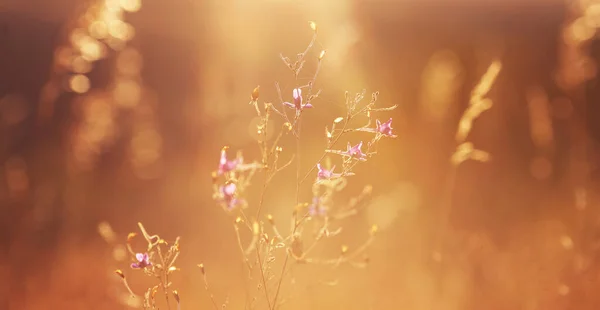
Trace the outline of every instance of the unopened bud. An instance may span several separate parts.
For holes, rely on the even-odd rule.
[[[319,55],[318,58],[318,60],[322,60],[326,53],[326,51],[324,50],[322,50]]]
[[[253,234],[257,236],[259,235],[260,231],[260,227],[258,222],[254,222],[252,228]]]
[[[125,279],[125,276],[123,272],[119,269],[118,269],[114,272],[123,279]]]
[[[258,100],[259,96],[259,90],[260,86],[255,87],[251,94],[251,100],[254,101]]]
[[[133,232],[132,232],[128,234],[127,238],[127,242],[130,243],[135,236],[137,236],[137,233]]]

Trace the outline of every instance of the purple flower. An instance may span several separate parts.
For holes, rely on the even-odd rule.
[[[151,262],[149,260],[149,255],[146,253],[138,253],[135,255],[136,257],[137,262],[131,264],[131,268],[137,269],[141,269],[146,267],[151,266]]]
[[[222,200],[223,202],[226,206],[228,210],[232,210],[233,209],[238,205],[244,202],[236,197],[236,193],[237,187],[235,183],[229,183],[225,185],[220,187],[220,191],[222,196]]]
[[[348,156],[352,158],[356,158],[360,160],[366,160],[366,154],[363,153],[361,149],[362,147],[363,142],[361,141],[356,145],[352,147],[350,143],[348,142],[347,146],[347,150],[341,154]]]
[[[342,175],[339,173],[335,173],[332,171],[336,168],[335,167],[334,165],[330,170],[324,169],[322,167],[319,162],[317,165],[318,170],[317,175],[317,179],[319,180],[323,180],[340,177]]]
[[[326,215],[326,211],[325,207],[321,204],[321,198],[316,196],[314,197],[313,198],[312,202],[308,207],[308,209],[309,215],[313,217],[318,216],[324,216]]]
[[[383,135],[393,138],[397,136],[393,134],[392,131],[393,128],[391,127],[392,119],[391,117],[387,122],[383,123],[381,123],[377,118],[376,123],[376,131],[382,134]]]
[[[235,170],[242,162],[242,158],[239,157],[233,160],[228,160],[226,154],[226,147],[224,147],[221,152],[221,155],[218,170],[218,175],[221,175],[228,172]]]
[[[296,88],[294,89],[293,90],[293,103],[288,102],[284,102],[283,104],[288,107],[294,109],[298,112],[305,108],[310,108],[314,107],[309,103],[305,104],[303,104],[302,92],[300,88]]]

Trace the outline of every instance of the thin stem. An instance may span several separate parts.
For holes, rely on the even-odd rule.
[[[442,203],[442,208],[440,211],[439,221],[436,226],[437,228],[437,233],[434,240],[434,251],[431,255],[435,253],[442,257],[442,249],[446,240],[448,224],[450,214],[452,210],[452,198],[458,166],[453,164],[447,177],[441,199]],[[438,261],[438,281],[439,289],[441,289],[444,268],[443,267],[442,261]]]
[[[168,296],[168,292],[167,288],[168,284],[168,269],[166,266],[166,264],[159,244],[157,247],[157,252],[159,255],[162,265],[162,275],[159,276],[160,281],[165,295],[165,299],[167,304],[167,308],[171,310],[170,303]]]
[[[328,145],[328,149],[334,146],[338,141],[345,131],[346,128],[349,121],[350,121],[351,117],[347,116],[342,129],[339,135],[337,135],[335,139]],[[307,178],[314,170],[316,166],[313,165],[309,170],[299,182],[300,184],[304,182]],[[327,152],[324,152],[321,157],[317,160],[317,163],[320,163],[324,158],[327,154]]]
[[[220,310],[219,306],[217,304],[211,291],[210,291],[207,279],[207,276],[204,270],[202,270],[203,276],[203,281],[205,285],[205,289],[208,293],[210,297],[213,307],[214,305],[215,310]]]
[[[264,180],[259,203],[258,209],[255,217],[256,217],[257,221],[259,219],[263,204],[264,204],[264,199],[268,183],[267,181],[269,180],[268,174],[268,170],[266,168],[264,171]]]
[[[274,309],[271,305],[270,299],[268,293],[268,288],[266,282],[265,275],[264,277],[265,270],[264,272],[262,261],[258,247],[257,248],[256,253],[258,262],[259,264],[260,271],[262,283],[263,283],[263,288],[268,305],[269,309]]]

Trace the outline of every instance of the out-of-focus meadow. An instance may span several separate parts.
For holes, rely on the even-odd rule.
[[[125,309],[128,296],[114,269],[126,269],[132,289],[145,290],[145,276],[130,271],[123,242],[141,221],[148,230],[170,240],[181,235],[180,271],[173,278],[183,301],[183,309],[202,309],[212,307],[197,264],[203,263],[210,278],[211,289],[220,304],[228,298],[230,309],[242,309],[244,296],[243,273],[232,219],[211,199],[211,173],[217,166],[222,146],[245,150],[244,158],[258,158],[255,110],[248,103],[252,88],[261,85],[261,99],[277,101],[276,80],[285,94],[291,94],[293,80],[278,54],[294,55],[304,49],[312,34],[307,21],[316,20],[320,31],[316,49],[328,50],[317,82],[322,92],[303,122],[303,170],[316,162],[325,147],[324,127],[343,112],[344,92],[380,91],[379,104],[399,106],[392,113],[396,138],[381,143],[378,156],[358,167],[345,194],[349,197],[367,183],[373,186],[373,199],[363,213],[348,222],[343,235],[332,242],[335,253],[342,243],[355,248],[373,223],[380,231],[368,252],[369,264],[364,270],[345,267],[325,273],[309,265],[293,269],[305,289],[283,309],[492,309],[598,309],[600,280],[600,207],[598,200],[599,87],[596,68],[600,55],[594,31],[600,24],[600,2],[590,0],[572,1],[485,1],[467,0],[329,1],[63,0],[29,1],[5,0],[0,5],[0,233],[2,252],[0,259],[0,309]],[[492,62],[498,60],[502,68],[486,96],[494,105],[475,119],[467,140],[491,155],[489,162],[467,161],[455,168],[449,161],[457,146],[455,136],[474,89]],[[276,218],[288,217],[295,193],[293,169],[278,175],[266,195],[265,209]],[[337,285],[309,286],[311,282],[336,280]]]

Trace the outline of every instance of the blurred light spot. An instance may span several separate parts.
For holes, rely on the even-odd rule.
[[[105,46],[98,41],[91,37],[87,36],[81,39],[76,46],[78,46],[81,53],[82,57],[89,61],[95,61],[101,58],[105,55],[106,51]]]
[[[103,21],[94,21],[89,25],[88,30],[91,36],[95,38],[96,39],[104,39],[107,37],[108,33],[108,28],[107,24]]]
[[[405,215],[410,215],[414,213],[420,205],[421,201],[420,193],[417,187],[411,183],[403,182],[397,184],[394,189],[387,194],[375,197],[367,209],[367,216],[369,223],[376,225],[382,229],[384,229],[392,225],[401,211]]]
[[[594,4],[590,4],[585,10],[585,17],[587,26],[592,28],[596,28],[596,29],[600,27],[600,3],[596,3]]]
[[[595,33],[595,29],[587,25],[585,17],[580,17],[573,22],[570,28],[570,35],[573,41],[576,43],[587,41],[593,37]]]
[[[99,223],[97,228],[100,235],[105,241],[109,243],[113,243],[116,239],[116,235],[111,226],[108,222],[104,221],[100,223]]]
[[[65,47],[61,47],[56,49],[54,57],[56,63],[64,67],[69,67],[71,64],[72,58],[73,60],[74,53],[73,49]]]
[[[560,286],[559,284],[558,291],[559,295],[564,296],[568,295],[570,291],[570,289],[567,285],[561,284]]]
[[[101,11],[98,15],[98,20],[100,20],[106,23],[107,23],[114,20],[119,20],[123,19],[123,9],[122,11],[119,4],[119,0],[108,0],[106,6],[106,8]]]
[[[541,180],[546,179],[551,176],[553,168],[552,169],[552,164],[549,159],[548,159],[544,157],[538,157],[534,158],[530,165],[530,172],[535,179]]]
[[[0,100],[0,116],[3,123],[10,126],[15,125],[21,122],[26,118],[29,113],[29,107],[24,97],[14,94],[9,94]]]
[[[80,46],[87,36],[87,34],[85,30],[80,28],[75,28],[70,34],[70,41],[73,46]]]
[[[113,111],[113,107],[109,104],[110,100],[105,93],[92,93],[80,99],[82,103],[75,106],[76,108],[81,110],[82,120],[76,130],[72,132],[72,154],[79,169],[88,169],[92,168],[97,156],[112,140],[117,129],[114,122]]]
[[[119,54],[116,61],[116,67],[120,74],[125,75],[132,76],[139,75],[142,67],[142,57],[140,53],[136,49],[132,48],[127,48],[122,51]]]
[[[108,10],[116,11],[121,9],[120,0],[105,0],[105,5]]]
[[[72,62],[71,64],[71,68],[74,73],[84,74],[90,72],[92,68],[92,64],[84,58],[82,57],[75,57]]]
[[[585,188],[577,188],[575,191],[575,205],[577,210],[583,210],[586,208],[587,204],[587,192]]]
[[[27,167],[26,162],[22,159],[18,157],[11,157],[5,164],[5,175],[7,184],[11,197],[16,197],[26,192],[29,188],[29,179],[27,173]]]
[[[156,161],[160,157],[162,140],[160,136],[156,130],[152,129],[145,129],[135,134],[131,142],[131,148],[132,152],[131,159],[135,166],[143,166],[148,165]]]
[[[573,248],[573,241],[569,236],[565,235],[564,235],[560,237],[560,243],[564,249],[565,249],[569,250]]]
[[[81,94],[87,92],[90,88],[90,82],[88,77],[84,75],[80,74],[79,74],[72,76],[69,81],[69,86],[71,90],[77,93]]]
[[[126,42],[123,40],[114,37],[110,37],[106,39],[105,43],[111,48],[116,51],[120,51],[124,49],[126,46]]]
[[[530,120],[530,133],[533,143],[538,147],[547,147],[553,142],[553,131],[550,115],[548,99],[545,92],[540,87],[536,87],[527,92],[527,98]]]
[[[359,41],[359,34],[354,24],[350,22],[345,22],[337,26],[337,28],[332,25],[332,30],[335,34],[330,42],[328,42],[328,54],[327,56],[328,64],[336,68],[340,68],[345,63],[347,56],[353,45]]]
[[[123,107],[127,107],[127,108],[135,106],[139,102],[141,95],[142,91],[140,85],[136,81],[129,79],[119,79],[113,91],[113,95],[116,103]]]
[[[123,41],[127,41],[133,38],[134,34],[134,28],[130,25],[120,20],[113,20],[108,23],[108,31],[111,36],[115,38]]]
[[[261,118],[257,116],[258,117],[255,117],[249,122],[248,129],[249,134],[252,138],[253,139],[257,141],[262,141],[264,133],[259,133],[259,129],[257,127],[261,122]],[[276,130],[280,130],[280,128],[276,128],[274,127],[275,123],[273,120],[269,120],[267,124],[267,133],[266,137],[267,141],[271,139],[275,133]]]
[[[576,272],[580,272],[588,268],[589,268],[591,261],[589,258],[579,253],[576,253],[573,258],[575,270]]]
[[[120,262],[120,261],[124,261],[127,257],[127,251],[124,245],[120,244],[117,244],[113,249],[113,259]]]
[[[131,294],[129,293],[121,293],[120,297],[119,298],[120,302],[124,305],[133,308],[141,308],[142,306],[143,298],[132,298]],[[113,273],[113,278],[114,276],[114,271]]]
[[[140,10],[141,6],[142,5],[141,0],[120,0],[120,5],[122,9],[128,12],[136,12]]]
[[[430,59],[421,76],[421,103],[424,107],[428,115],[438,119],[444,117],[446,112],[456,95],[456,94],[462,83],[462,66],[458,57],[455,53],[449,50],[442,50],[433,54]]]

